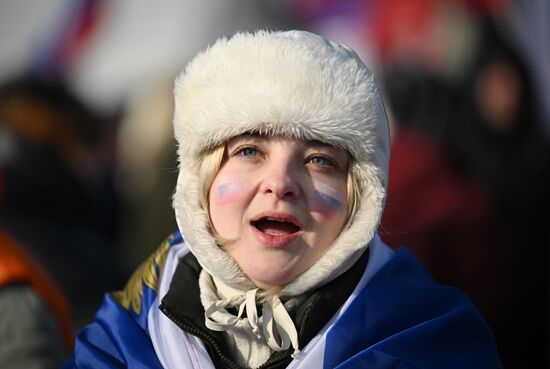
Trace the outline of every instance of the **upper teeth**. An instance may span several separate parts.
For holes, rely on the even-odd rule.
[[[275,218],[269,217],[267,217],[266,220],[271,221],[284,222],[293,223],[287,220]]]

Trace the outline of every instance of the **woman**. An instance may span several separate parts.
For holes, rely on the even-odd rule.
[[[307,32],[259,32],[252,34],[238,34],[229,40],[222,39],[195,58],[175,83],[175,134],[179,144],[180,171],[173,204],[181,234],[174,235],[136,272],[124,291],[107,296],[93,323],[78,336],[74,354],[66,367],[231,368],[387,368],[391,367],[424,368],[500,368],[492,335],[473,305],[458,291],[436,285],[406,250],[391,252],[375,234],[384,205],[389,144],[387,115],[372,75],[351,49]]]

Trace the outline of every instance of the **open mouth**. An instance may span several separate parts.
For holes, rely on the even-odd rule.
[[[261,232],[273,236],[286,236],[294,234],[300,231],[302,228],[300,224],[297,221],[290,218],[284,218],[268,216],[265,216],[251,222],[252,226],[259,230]]]

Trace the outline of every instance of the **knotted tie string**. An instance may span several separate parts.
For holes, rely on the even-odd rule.
[[[280,351],[288,349],[291,343],[294,350],[292,357],[294,358],[299,354],[297,332],[293,322],[287,312],[279,298],[275,295],[270,302],[263,302],[262,306],[263,316],[263,332],[269,347],[276,351]],[[281,343],[279,344],[274,333],[274,328],[279,337],[280,337]]]
[[[258,317],[256,302],[258,295],[258,289],[249,290],[245,293],[230,287],[218,281],[215,282],[219,292],[226,297],[211,304],[205,311],[205,324],[209,329],[217,331],[225,331],[237,326],[242,327],[249,330],[259,339],[265,338],[267,344],[273,351],[278,351],[287,350],[291,344],[294,350],[292,357],[295,358],[300,351],[298,347],[298,337],[296,329],[292,320],[278,296],[269,297],[262,301],[262,317]],[[215,318],[214,314],[218,312],[225,312],[227,315],[226,307],[238,307],[238,314],[223,322]],[[246,309],[247,318],[242,318],[243,313]],[[258,328],[261,322],[262,329]]]

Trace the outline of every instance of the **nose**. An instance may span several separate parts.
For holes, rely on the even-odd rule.
[[[295,198],[299,196],[300,190],[298,175],[290,162],[283,160],[272,163],[267,169],[264,175],[261,189],[263,194],[274,194],[278,199],[291,198]]]

